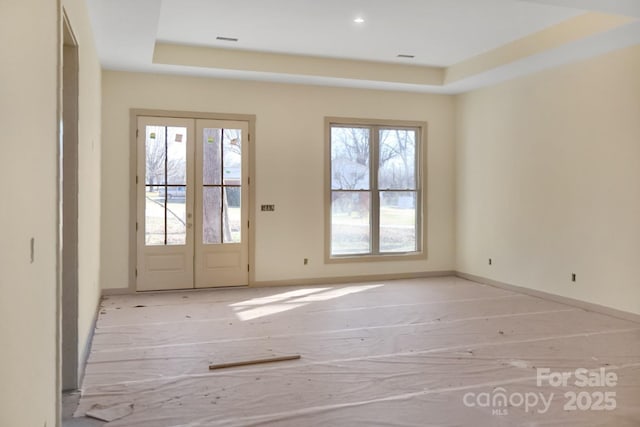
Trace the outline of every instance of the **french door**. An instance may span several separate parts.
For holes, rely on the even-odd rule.
[[[137,125],[137,290],[156,290],[248,285],[248,175],[248,121],[209,120],[139,116]]]

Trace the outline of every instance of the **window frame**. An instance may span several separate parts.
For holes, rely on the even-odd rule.
[[[336,263],[418,260],[427,258],[426,244],[427,240],[426,226],[427,222],[427,181],[426,177],[427,153],[427,122],[419,121],[387,120],[337,117],[325,117],[325,193],[324,197],[325,223],[325,264]],[[331,251],[332,237],[332,192],[341,190],[332,190],[331,131],[333,127],[357,127],[370,129],[370,157],[369,162],[371,205],[371,233],[370,237],[371,249],[370,253],[356,254],[332,255]],[[417,212],[416,225],[416,251],[406,252],[379,252],[380,218],[380,203],[379,196],[381,191],[392,191],[379,188],[377,180],[379,167],[379,131],[385,129],[410,129],[416,131],[416,190],[416,205]]]

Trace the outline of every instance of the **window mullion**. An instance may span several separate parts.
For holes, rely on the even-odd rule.
[[[423,169],[426,165],[423,166],[423,154],[422,152],[423,148],[421,143],[422,139],[422,129],[415,129],[415,140],[416,142],[414,155],[415,175],[414,190],[415,188],[416,210],[417,214],[415,219],[416,245],[416,250],[421,251],[425,243],[421,237],[423,234],[422,232],[423,222],[422,218],[423,214],[423,199],[422,201],[423,193]]]
[[[220,225],[220,240],[222,244],[226,243],[224,239],[224,211],[225,193],[224,170],[225,165],[224,162],[224,128],[221,129],[220,144],[220,159],[221,163],[220,176],[220,190],[221,188],[220,196],[221,198],[219,223]]]
[[[370,179],[371,201],[371,250],[372,254],[376,255],[380,254],[379,244],[380,216],[380,197],[378,189],[378,177],[379,155],[379,129],[376,125],[370,128],[371,135],[370,154]]]
[[[164,245],[168,245],[168,207],[167,209],[168,202],[168,126],[165,126],[164,129],[164,184]]]

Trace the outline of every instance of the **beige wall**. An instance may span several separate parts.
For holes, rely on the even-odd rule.
[[[636,313],[640,313],[640,153],[640,45],[460,96],[457,104],[457,270],[503,282],[539,290]],[[577,283],[570,282],[571,273],[577,273]],[[494,265],[487,265],[491,256]]]
[[[48,0],[3,0],[0,6],[0,15],[6,17],[0,30],[0,40],[12,40],[1,45],[2,66],[0,70],[0,115],[3,125],[1,178],[3,183],[0,223],[4,225],[0,247],[0,375],[0,426],[55,426],[58,389],[56,374],[58,369],[56,325],[58,321],[57,304],[57,170],[58,66],[60,18],[57,2]],[[99,257],[100,79],[100,71],[88,25],[88,17],[82,0],[64,0],[64,4],[80,43],[80,75],[79,172],[80,320],[80,354],[89,334],[91,321],[98,300]],[[35,238],[35,260],[30,262],[30,238]]]
[[[78,43],[79,61],[79,82],[78,177],[79,192],[78,199],[78,285],[79,289],[78,300],[78,354],[81,369],[87,354],[88,340],[93,331],[92,327],[100,296],[100,206],[101,152],[100,148],[101,126],[101,69],[97,55],[85,0],[63,0],[63,4]]]
[[[454,265],[454,150],[453,97],[446,96],[236,81],[105,71],[103,75],[103,127],[102,272],[101,281],[103,288],[122,288],[128,286],[129,246],[129,193],[131,178],[128,170],[130,145],[129,124],[129,108],[137,108],[247,114],[256,114],[256,169],[251,181],[256,185],[256,204],[275,204],[276,212],[256,212],[256,281],[263,281],[331,277],[344,277],[356,275],[451,270]],[[337,116],[427,121],[429,125],[428,144],[428,260],[396,262],[324,265],[323,194],[324,188],[324,116]],[[309,265],[303,266],[303,257],[309,258]]]
[[[0,69],[0,114],[2,125],[0,178],[3,184],[0,212],[0,222],[3,226],[0,253],[0,426],[55,426],[56,330],[56,170],[57,64],[57,3],[49,0],[3,0],[0,4],[0,16],[4,17],[0,32],[2,65]],[[30,238],[35,238],[35,261],[30,263]]]

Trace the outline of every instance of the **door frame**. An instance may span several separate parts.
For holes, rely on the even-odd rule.
[[[62,216],[60,221],[61,233],[61,277],[62,281],[61,294],[61,320],[62,324],[61,335],[61,346],[62,392],[72,391],[79,388],[82,368],[79,358],[78,338],[78,221],[78,161],[79,69],[78,43],[65,9],[63,9],[62,30],[62,116],[63,126],[59,166],[59,200]]]
[[[256,172],[255,165],[255,126],[256,116],[243,114],[194,112],[190,111],[179,111],[131,108],[130,113],[130,122],[129,203],[129,276],[128,291],[132,293],[141,292],[136,289],[137,243],[137,233],[136,229],[137,215],[137,187],[136,183],[138,155],[136,130],[139,116],[169,118],[221,120],[243,121],[248,123],[249,131],[248,142],[249,148],[248,152],[249,160],[249,227],[248,234],[249,266],[249,287],[255,283],[255,220],[256,214],[254,177]]]

